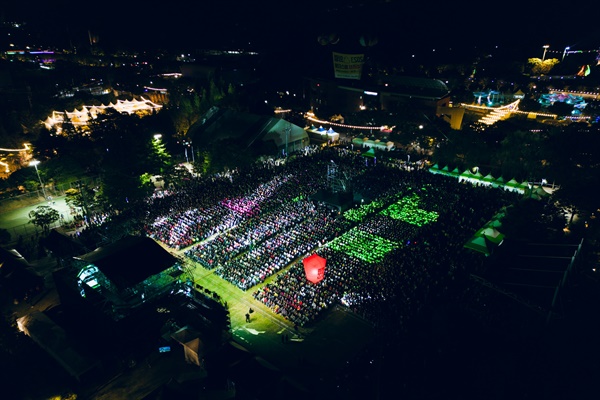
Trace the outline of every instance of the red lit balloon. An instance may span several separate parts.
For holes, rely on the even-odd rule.
[[[313,254],[303,260],[304,269],[307,280],[313,283],[317,283],[323,280],[326,263],[326,258],[321,257],[317,254]]]

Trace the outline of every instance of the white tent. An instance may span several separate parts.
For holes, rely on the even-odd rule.
[[[504,238],[505,235],[500,232],[495,228],[491,226],[488,226],[484,228],[479,232],[479,235],[484,236],[491,242],[495,244],[497,244],[501,243]]]

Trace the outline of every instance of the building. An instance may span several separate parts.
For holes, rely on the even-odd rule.
[[[426,115],[435,116],[438,107],[448,106],[450,102],[450,91],[444,82],[436,79],[432,79],[402,76],[385,76],[376,79],[369,83],[358,80],[340,79],[327,79],[311,77],[305,77],[305,93],[311,108],[315,113],[322,112],[349,113],[358,112],[362,110],[380,110],[394,112],[407,105],[423,111]]]
[[[261,144],[271,144],[274,152],[281,153],[290,153],[305,148],[309,143],[309,136],[303,128],[282,119],[231,110],[213,107],[202,116],[190,129],[187,134],[194,143],[214,144],[222,141],[235,140],[241,146],[247,148],[257,147]]]
[[[184,274],[184,269],[177,259],[150,237],[127,236],[116,242],[71,259],[69,265],[56,272],[54,278],[62,304],[73,309],[85,310],[89,313],[102,315],[102,319],[117,321],[123,319],[144,303],[176,289],[180,281],[180,276]]]

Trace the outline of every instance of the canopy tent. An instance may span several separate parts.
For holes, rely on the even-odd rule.
[[[540,199],[545,199],[552,195],[548,192],[541,186],[537,186],[534,190],[533,188],[532,196],[537,199],[542,200]]]
[[[505,235],[498,231],[495,227],[487,226],[486,226],[476,233],[477,236],[483,236],[491,242],[496,245],[500,244],[503,240],[505,236]]]
[[[495,219],[494,219],[489,222],[488,222],[487,226],[494,228],[498,228],[502,226],[502,224],[501,220]]]
[[[488,241],[485,236],[473,236],[463,247],[485,254],[487,256],[491,255],[490,246],[488,245]]]
[[[492,186],[497,187],[504,187],[505,183],[505,181],[503,177],[501,176],[497,178],[492,182]]]
[[[476,172],[472,174],[474,178],[478,180],[478,181],[483,180],[484,177],[479,171],[478,169]]]
[[[458,177],[460,174],[460,169],[459,171],[458,167],[456,167],[451,171],[449,173],[450,176]]]
[[[489,186],[492,185],[495,180],[495,179],[490,173],[481,179],[482,184]]]
[[[461,173],[458,177],[458,181],[461,182],[465,181],[468,182],[473,183],[477,183],[478,179],[476,175],[472,173],[469,169],[467,169]]]
[[[376,151],[372,148],[370,148],[367,152],[363,153],[362,156],[372,158],[376,157],[375,152]]]
[[[525,189],[523,188],[522,184],[517,181],[514,178],[510,180],[504,185],[508,190],[524,193]]]
[[[435,164],[431,167],[429,168],[429,172],[436,174],[440,173],[439,167],[437,163]]]

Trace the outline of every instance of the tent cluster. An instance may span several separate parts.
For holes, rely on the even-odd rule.
[[[63,122],[69,120],[75,127],[84,127],[88,125],[90,121],[97,118],[99,114],[105,114],[107,109],[113,109],[122,114],[136,114],[142,116],[149,115],[155,110],[160,110],[163,106],[152,102],[148,99],[141,97],[141,99],[123,100],[119,100],[115,103],[110,102],[108,105],[92,106],[84,106],[79,110],[75,109],[71,112],[67,111],[53,111],[51,116],[42,122],[49,131],[56,125],[60,128]]]
[[[331,140],[332,142],[336,142],[338,141],[340,136],[338,132],[335,132],[332,128],[326,129],[321,126],[317,128],[313,125],[309,126],[311,127],[305,128],[305,129],[309,132],[320,136],[324,141]]]
[[[504,211],[497,214],[473,235],[467,242],[464,247],[484,254],[488,256],[493,252],[494,248],[500,245],[506,236],[498,230],[502,225],[502,219],[505,215]]]
[[[442,168],[439,168],[438,163],[429,168],[429,172],[436,174],[440,174],[457,178],[459,182],[468,182],[475,185],[488,186],[499,188],[524,194],[529,190],[529,183],[525,181],[520,183],[516,180],[514,178],[506,182],[503,177],[496,178],[489,174],[485,175],[485,176],[478,171],[474,172],[468,169],[461,172],[457,167],[451,170],[446,166]]]
[[[353,144],[362,148],[367,148],[380,150],[391,151],[394,147],[394,141],[381,141],[380,139],[370,138],[367,136],[362,136],[360,135],[352,140],[352,144]]]

